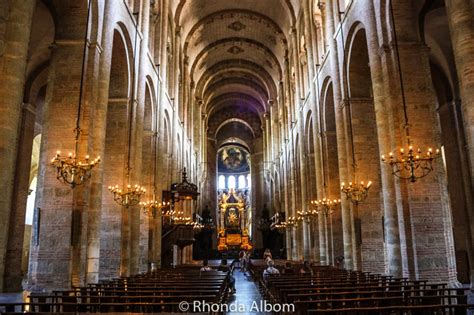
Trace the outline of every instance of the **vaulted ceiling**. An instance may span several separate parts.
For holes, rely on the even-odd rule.
[[[245,134],[246,142],[250,136],[255,138],[261,135],[262,116],[268,109],[268,100],[277,98],[277,87],[283,78],[285,59],[288,53],[288,35],[295,18],[295,12],[299,12],[299,0],[239,0],[235,1],[221,0],[176,0],[171,4],[175,14],[175,23],[180,26],[180,35],[184,44],[182,53],[187,59],[191,81],[195,83],[196,97],[202,99],[203,109],[207,115],[208,135],[221,142],[226,141],[225,137],[238,137],[240,131]]]

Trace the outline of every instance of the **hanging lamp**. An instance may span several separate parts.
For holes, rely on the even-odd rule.
[[[74,131],[75,135],[75,139],[74,152],[69,153],[67,157],[61,156],[61,152],[58,150],[55,157],[51,160],[50,165],[56,169],[57,179],[61,182],[68,185],[72,188],[74,188],[83,184],[91,178],[92,170],[100,161],[100,157],[96,157],[95,159],[91,160],[88,154],[83,160],[77,158],[78,149],[80,138],[82,131],[80,127],[82,108],[82,103],[85,72],[87,47],[88,41],[89,25],[91,6],[91,0],[89,0],[87,10],[87,16],[85,33],[82,65],[78,104],[76,124]]]
[[[137,53],[138,25],[138,21],[135,25],[135,38],[133,54],[132,59],[133,64],[132,69],[132,94],[130,99],[129,108],[128,141],[128,151],[126,171],[127,185],[123,189],[118,186],[120,185],[110,186],[108,187],[109,191],[113,194],[115,202],[120,205],[126,208],[140,204],[140,199],[142,195],[146,192],[146,189],[137,184],[133,186],[130,182],[131,172],[131,153],[132,131],[133,118],[134,106],[136,102],[135,95],[135,87],[136,73],[135,68],[136,66],[135,57]]]
[[[388,156],[382,155],[381,158],[382,162],[391,167],[393,175],[402,179],[408,180],[413,183],[426,176],[434,170],[433,164],[434,160],[440,156],[440,150],[429,148],[424,152],[419,148],[415,149],[412,144],[410,136],[410,129],[404,88],[404,84],[399,51],[393,8],[392,1],[390,1],[390,9],[393,31],[393,36],[396,50],[397,60],[401,91],[404,117],[404,128],[407,141],[407,148],[401,148],[398,150],[394,150],[395,153],[389,151]]]
[[[349,98],[347,104],[349,111],[350,138],[351,144],[353,173],[354,181],[351,181],[347,186],[344,181],[341,184],[341,191],[346,195],[346,199],[350,201],[355,205],[357,205],[368,197],[368,192],[371,186],[372,182],[370,180],[366,183],[363,181],[358,181],[357,178],[358,166],[356,162],[355,152],[354,137],[352,118],[352,106]],[[343,55],[343,65],[345,64],[346,60],[345,48],[343,31],[342,22],[341,23],[341,32]],[[343,81],[343,86],[345,90],[345,95],[348,96],[349,94],[347,83]]]

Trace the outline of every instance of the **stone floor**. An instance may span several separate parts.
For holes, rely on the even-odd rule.
[[[263,310],[262,305],[264,302],[260,294],[256,285],[250,276],[243,273],[239,269],[235,269],[234,276],[236,281],[235,285],[236,289],[236,293],[230,296],[227,304],[231,307],[231,303],[241,308],[245,308],[245,312],[240,311],[234,312],[229,312],[226,314],[270,314],[272,313],[258,312],[254,310]]]

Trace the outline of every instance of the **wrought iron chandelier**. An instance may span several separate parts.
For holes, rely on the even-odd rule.
[[[153,131],[152,141],[153,155],[153,168],[152,172],[153,176],[153,193],[152,200],[144,202],[139,203],[144,214],[150,217],[154,218],[161,217],[165,216],[166,212],[162,209],[170,208],[170,202],[159,202],[156,197],[157,195],[156,171],[157,159],[157,139],[158,133]],[[154,128],[156,129],[156,124]]]
[[[363,180],[359,183],[355,183],[349,182],[348,186],[347,184],[346,186],[344,182],[341,183],[341,191],[345,194],[347,199],[351,201],[353,204],[357,204],[366,199],[368,195],[368,192],[373,182],[369,181],[366,185]]]
[[[141,207],[144,214],[150,217],[156,218],[159,217],[166,216],[167,211],[162,210],[169,207],[170,206],[170,202],[164,202],[162,203],[155,200],[151,200],[153,201],[141,202],[139,203]]]
[[[180,211],[182,210],[178,211],[173,211],[171,215],[171,221],[173,225],[192,225],[195,223],[191,220],[193,219],[190,217],[185,216],[184,211]]]
[[[107,187],[112,194],[116,203],[126,208],[139,205],[141,196],[146,192],[145,188],[137,184],[133,186],[130,184],[131,170],[131,153],[132,131],[134,105],[136,105],[135,92],[136,69],[135,61],[135,57],[137,53],[138,27],[138,21],[135,25],[135,39],[132,60],[133,63],[132,68],[132,74],[131,76],[133,80],[132,93],[129,104],[128,138],[128,151],[126,171],[127,182],[127,186],[120,190],[119,185]]]
[[[296,220],[299,222],[303,221],[304,222],[309,223],[314,216],[314,214],[312,211],[304,210],[300,210],[302,211],[297,211],[297,215]]]
[[[408,117],[406,101],[404,89],[404,84],[399,51],[392,1],[390,1],[390,11],[392,23],[394,41],[396,50],[398,70],[399,74],[402,100],[405,124],[404,126],[408,149],[406,150],[402,148],[394,153],[389,152],[388,157],[384,155],[380,156],[382,161],[391,167],[393,175],[402,179],[406,179],[413,183],[429,174],[434,169],[433,165],[433,161],[440,156],[439,148],[434,151],[430,147],[424,154],[420,148],[414,149],[411,140],[409,131],[410,127]]]
[[[289,229],[295,228],[298,227],[298,222],[297,218],[293,216],[294,217],[289,217],[284,223],[286,228]]]
[[[85,155],[85,159],[81,160],[77,158],[78,149],[80,138],[82,131],[80,127],[82,108],[82,102],[84,83],[88,37],[89,29],[89,23],[91,7],[91,0],[89,0],[85,33],[82,65],[78,105],[76,124],[74,131],[75,135],[75,140],[74,153],[69,153],[68,157],[62,157],[60,151],[57,151],[56,156],[51,161],[50,165],[56,169],[57,179],[61,182],[69,185],[73,188],[83,184],[91,178],[92,170],[100,161],[100,157],[97,157],[91,161],[89,155]]]
[[[120,205],[127,208],[131,206],[134,206],[139,204],[141,196],[146,192],[146,189],[138,185],[134,185],[133,188],[129,183],[124,190],[120,189],[118,185],[108,187],[109,191],[114,194],[114,201]]]
[[[358,166],[356,162],[355,148],[354,141],[354,135],[352,119],[352,106],[349,99],[347,103],[349,112],[349,126],[352,155],[352,163],[353,169],[354,183],[350,181],[348,186],[343,181],[341,184],[341,190],[346,196],[347,200],[350,200],[354,205],[358,205],[359,203],[367,198],[369,189],[370,189],[372,182],[370,181],[366,184],[362,181],[358,182],[357,178]],[[343,52],[343,62],[346,63],[345,48],[344,41],[343,28],[341,27],[342,46]],[[343,84],[345,90],[345,94],[349,95],[348,87],[346,81]]]
[[[328,198],[322,198],[324,199],[315,200],[311,201],[311,205],[315,206],[316,207],[314,211],[318,214],[321,213],[327,216],[333,213],[338,205],[341,203],[341,199],[334,199],[332,200]]]
[[[292,216],[294,217],[287,217],[289,218],[283,221],[280,221],[280,218],[279,213],[276,213],[274,217],[275,218],[275,222],[271,224],[270,229],[272,230],[276,230],[280,233],[284,233],[285,231],[290,230],[297,227],[298,225],[298,217]]]

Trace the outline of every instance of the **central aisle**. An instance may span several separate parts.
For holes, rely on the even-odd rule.
[[[232,304],[241,305],[245,305],[247,310],[250,310],[255,300],[258,306],[263,299],[259,292],[257,287],[252,278],[243,274],[239,269],[235,269],[234,276],[236,281],[235,285],[236,289],[236,293],[230,296],[229,297],[228,305]],[[246,314],[270,314],[272,313],[259,312],[246,312]],[[244,314],[237,312],[229,312],[226,314]]]

